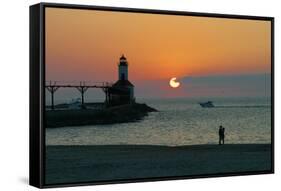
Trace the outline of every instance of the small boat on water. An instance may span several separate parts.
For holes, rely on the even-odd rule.
[[[82,105],[81,106],[82,102],[81,104],[81,98],[75,98],[77,99],[72,99],[71,102],[68,103],[68,108],[71,109],[81,109]]]
[[[201,107],[206,108],[211,108],[215,107],[212,101],[206,101],[208,102],[203,102],[199,103]]]

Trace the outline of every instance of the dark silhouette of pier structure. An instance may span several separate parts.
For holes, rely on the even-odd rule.
[[[102,89],[105,94],[105,104],[108,104],[109,100],[109,92],[108,90],[111,86],[112,88],[112,83],[106,82],[88,82],[82,81],[77,83],[73,82],[62,82],[52,81],[48,81],[47,83],[46,81],[45,87],[51,94],[51,109],[53,110],[55,109],[54,102],[54,95],[57,90],[61,88],[74,88],[78,90],[80,92],[81,96],[81,102],[82,108],[84,105],[84,95],[86,91],[90,88],[98,88]]]

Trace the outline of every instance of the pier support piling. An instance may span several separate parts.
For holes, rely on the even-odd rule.
[[[55,109],[54,106],[54,93],[60,88],[54,84],[56,84],[55,82],[53,85],[50,81],[50,85],[46,87],[47,89],[51,94],[51,109],[54,110]]]
[[[82,104],[81,102],[82,108],[84,108],[84,96],[85,92],[89,89],[88,88],[85,84],[85,82],[80,82],[80,86],[78,87],[77,88],[80,93],[81,93],[81,100]]]

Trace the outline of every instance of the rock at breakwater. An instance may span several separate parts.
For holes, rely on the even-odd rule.
[[[46,111],[46,118],[45,120],[47,128],[62,127],[67,126],[81,126],[85,125],[106,124],[110,124],[130,122],[134,122],[143,119],[143,117],[147,116],[149,112],[156,112],[157,110],[144,104],[134,103],[135,104],[130,104],[117,106],[103,109],[99,110],[90,109],[72,110],[62,110]]]

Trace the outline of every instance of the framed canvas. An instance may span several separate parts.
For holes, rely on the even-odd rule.
[[[244,175],[265,174],[274,172],[274,18],[269,17],[156,10],[45,3],[30,6],[30,184],[40,188],[81,185],[133,182]]]

